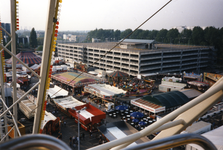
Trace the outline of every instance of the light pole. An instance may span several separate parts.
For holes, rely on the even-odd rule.
[[[80,128],[79,119],[79,115],[82,110],[86,110],[86,107],[81,108],[83,109],[77,110],[77,109],[73,107],[72,109],[76,111],[78,114],[78,150],[80,150]]]

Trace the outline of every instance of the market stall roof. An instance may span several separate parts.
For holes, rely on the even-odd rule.
[[[105,113],[99,109],[95,107],[88,103],[87,104],[83,106],[79,106],[75,108],[78,110],[80,110],[85,107],[86,107],[86,110],[84,110],[80,111],[80,115],[79,116],[80,122],[84,124],[85,125],[89,124],[89,123],[93,124],[91,125],[101,122],[101,120],[106,118],[106,113]],[[71,109],[68,110],[71,115],[77,119],[78,119],[78,114],[75,110]]]
[[[98,127],[99,131],[110,141],[116,140],[134,133],[136,133],[139,131],[124,121],[119,121],[117,122],[112,122],[105,125],[107,126],[101,125],[103,126]],[[133,145],[136,144],[143,143],[148,141],[150,140],[146,137],[143,137],[139,139],[133,143]]]
[[[35,64],[40,64],[42,59],[41,56],[39,56],[30,51],[22,51],[15,56],[18,58],[26,64],[32,65]],[[5,62],[11,64],[12,62],[12,57]],[[16,64],[20,64],[20,62],[16,60]]]
[[[41,64],[35,64],[29,68],[31,68],[31,69],[35,70],[41,67]]]
[[[71,96],[68,97],[56,99],[53,99],[54,103],[55,103],[65,110],[67,109],[65,108],[71,108],[84,105],[87,103],[84,103],[80,101],[79,101]]]
[[[131,104],[132,104],[146,110],[151,112],[156,113],[160,112],[165,111],[165,106],[162,106],[161,102],[160,104],[155,104],[151,102],[144,100],[140,98],[137,99],[135,99],[131,100]]]
[[[44,120],[44,122],[43,120],[40,128],[41,129],[43,129],[46,124],[50,121],[55,121],[57,119],[52,113],[45,111]]]
[[[210,131],[203,134],[201,135],[203,136],[209,140],[214,144],[216,148],[220,150],[221,149],[223,149],[223,145],[222,141],[223,137],[223,126],[220,127]],[[188,144],[191,146],[195,149],[197,150],[201,150],[204,149],[199,146],[195,144]]]
[[[173,91],[169,92],[160,94],[153,95],[152,97],[156,99],[152,99],[152,103],[153,101],[156,105],[157,101],[160,105],[160,103],[167,108],[169,108],[179,106],[184,104],[188,102],[189,100],[189,99],[186,95],[181,92],[177,91]],[[148,97],[144,97],[143,99],[148,99]]]
[[[126,94],[125,93],[127,92],[123,90],[113,86],[111,86],[107,84],[91,84],[89,85],[84,87],[84,91],[91,93],[100,97],[106,98],[104,97],[110,97],[110,98],[116,95]]]
[[[190,99],[196,98],[198,96],[202,94],[203,93],[199,91],[194,89],[184,89],[179,91],[182,92],[184,94]]]
[[[116,71],[107,75],[110,77],[128,77],[129,75],[123,72],[119,71]]]
[[[27,118],[29,119],[33,117],[34,117],[35,111],[34,111],[36,107],[35,103],[30,100],[23,100],[19,103],[19,107],[20,109]]]
[[[52,78],[65,84],[72,86],[72,87],[81,85],[85,85],[95,83],[99,82],[98,81],[98,79],[94,79],[83,75],[84,74],[80,75],[79,73],[71,72],[63,72],[65,73],[56,74],[52,75]]]
[[[61,96],[68,96],[68,91],[56,85],[52,88],[49,88],[48,93],[48,94],[51,98],[55,98]]]
[[[147,110],[152,112],[155,113],[163,111],[168,108],[170,108],[182,105],[186,103],[191,100],[186,96],[186,95],[181,92],[177,91],[172,91],[170,92],[148,96],[145,97],[132,100],[131,101],[132,104]]]

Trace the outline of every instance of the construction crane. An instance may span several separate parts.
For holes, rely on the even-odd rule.
[[[59,22],[58,21],[58,11],[60,6],[61,0],[49,0],[49,7],[47,23],[45,33],[44,41],[42,62],[40,75],[37,74],[25,64],[14,55],[16,55],[15,38],[15,32],[18,28],[18,21],[16,15],[16,5],[18,4],[15,0],[11,0],[11,34],[8,33],[1,27],[12,39],[4,46],[2,42],[0,44],[0,50],[1,56],[0,60],[2,65],[0,65],[1,73],[0,72],[1,82],[1,90],[2,96],[0,98],[4,105],[4,112],[0,114],[0,118],[3,117],[6,122],[6,113],[8,112],[11,114],[14,122],[14,126],[10,129],[14,129],[14,137],[21,136],[17,124],[17,109],[16,104],[31,91],[38,86],[37,102],[36,107],[35,118],[34,116],[33,136],[30,140],[40,139],[40,137],[34,134],[42,133],[42,123],[45,111],[46,103],[46,97],[49,86],[52,68],[52,59],[55,48],[56,40],[58,29]],[[168,140],[164,138],[175,139],[173,140],[180,139],[185,135],[181,135],[181,137],[173,136],[178,134],[185,129],[200,117],[208,110],[212,107],[219,101],[223,98],[223,77],[213,85],[213,86],[204,93],[198,97],[172,112],[156,122],[142,130],[138,132],[117,140],[111,141],[107,143],[94,147],[90,148],[92,150],[101,149],[121,149],[125,148],[129,145],[142,137],[149,135],[155,132],[161,131],[151,142],[150,146],[156,144],[161,144]],[[33,73],[39,80],[31,89],[24,94],[21,98],[17,99],[16,90],[16,66],[15,61],[17,60]],[[4,89],[5,78],[4,71],[4,51],[8,52],[13,58],[12,68],[13,72],[13,80],[12,84],[13,90],[13,104],[9,107],[5,106]],[[198,143],[195,141],[198,139],[203,142],[203,146],[209,147],[215,149],[214,145],[203,139],[199,137],[193,136],[192,142]],[[51,145],[57,146],[57,148],[62,149],[67,146],[62,143],[56,144],[52,142],[59,142],[54,139],[52,139],[43,135],[43,139],[51,141]],[[7,132],[7,124],[5,121],[5,136],[1,138],[1,142],[7,141],[8,134],[11,130]],[[178,144],[170,144],[169,146],[167,141],[166,147],[173,147]],[[12,51],[9,51],[6,47],[11,44]],[[48,146],[43,142],[41,146],[46,147]],[[20,137],[24,140],[28,140],[30,138]],[[13,113],[9,112],[11,108],[13,108]],[[1,147],[7,146],[7,143]],[[128,147],[130,149],[132,148]]]

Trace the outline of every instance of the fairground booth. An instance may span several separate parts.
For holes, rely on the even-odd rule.
[[[172,91],[170,92],[148,96],[131,100],[131,104],[136,106],[144,110],[149,112],[150,113],[155,114],[155,115],[159,113],[169,112],[174,110],[178,108],[179,106],[183,105],[189,101],[191,100],[186,96],[186,95],[179,91]]]
[[[20,59],[22,61],[29,66],[31,66],[35,64],[40,64],[42,59],[41,56],[35,54],[31,51],[22,51],[15,56]],[[7,64],[11,64],[12,62],[12,57],[6,61]],[[20,64],[21,63],[17,60],[16,59],[16,64]]]
[[[57,85],[58,85],[63,88],[67,90],[73,94],[82,94],[83,88],[85,86],[89,84],[99,83],[104,82],[106,82],[106,80],[86,73],[82,73],[82,74],[78,72],[63,72],[65,73],[56,74],[52,75],[52,81]]]
[[[126,91],[123,90],[113,86],[111,86],[107,84],[91,84],[89,85],[84,87],[84,91],[92,94],[93,95],[94,95],[102,99],[102,103],[103,102],[113,101],[114,97],[123,97],[121,96],[125,95]]]
[[[68,97],[56,99],[53,99],[54,102],[59,109],[66,114],[71,117],[71,116],[74,117],[76,122],[78,122],[78,114],[76,111],[76,110],[80,110],[79,117],[82,129],[88,130],[92,127],[95,126],[96,128],[99,124],[100,126],[101,121],[106,118],[106,114],[99,109],[95,107],[88,103],[84,103],[76,99],[71,96]],[[85,107],[87,108],[85,110],[81,110],[81,109]]]

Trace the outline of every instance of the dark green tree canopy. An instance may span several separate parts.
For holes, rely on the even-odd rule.
[[[198,26],[197,26],[193,28],[192,36],[193,44],[198,45],[204,45],[204,33],[202,28]]]
[[[176,42],[178,37],[179,37],[179,33],[178,29],[174,28],[175,29],[170,29],[167,33],[167,40],[171,42],[169,43],[178,43]]]
[[[30,33],[30,45],[32,48],[36,48],[37,46],[37,37],[36,32],[34,28],[33,27]]]

